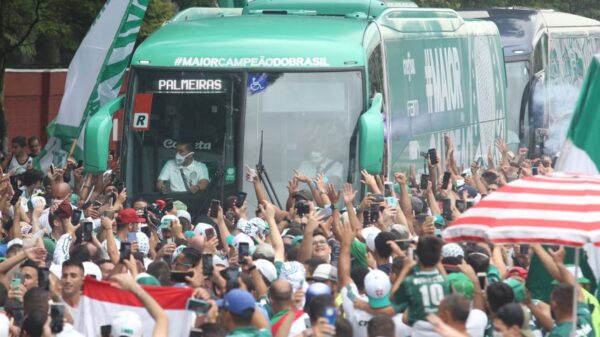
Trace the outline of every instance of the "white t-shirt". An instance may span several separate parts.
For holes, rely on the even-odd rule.
[[[485,333],[485,330],[487,326],[488,320],[486,313],[478,309],[472,309],[469,314],[466,324],[466,328],[468,333],[470,337],[483,337]]]
[[[140,252],[141,252],[146,256],[148,255],[149,249],[149,240],[147,236],[143,233],[141,232],[136,232],[137,241],[139,248]],[[102,247],[105,253],[108,255],[107,239],[102,242]],[[120,250],[121,241],[119,240],[117,236],[115,236],[115,240],[117,248],[117,250]]]
[[[187,186],[197,185],[202,180],[209,180],[209,175],[208,170],[205,164],[194,160],[189,166],[178,166],[174,160],[168,160],[164,166],[157,180],[169,182],[169,187],[172,192],[187,192],[186,184],[183,180],[181,172],[183,171],[183,175],[187,181]]]
[[[354,308],[353,302],[348,295],[348,291],[347,286],[341,289],[342,300],[343,298],[342,306],[346,315],[346,320],[347,318],[353,328],[353,337],[368,337],[367,326],[373,315],[365,311]],[[392,317],[395,324],[395,337],[407,337],[411,335],[411,328],[403,323],[402,320],[403,314],[401,313]],[[354,283],[350,283],[350,287],[355,299],[359,299],[368,302],[368,296],[359,294],[357,287]]]
[[[8,166],[7,167],[7,172],[5,173],[10,173],[21,174],[27,171],[28,167],[32,164],[32,159],[29,155],[28,157],[24,164],[20,164],[17,159],[16,156],[12,156],[11,161],[10,161]]]
[[[71,243],[72,237],[69,233],[64,233],[56,242],[53,258],[53,262],[58,265],[62,266],[63,262],[69,259],[69,248]]]

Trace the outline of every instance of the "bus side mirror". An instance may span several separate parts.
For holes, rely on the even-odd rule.
[[[382,170],[384,150],[384,122],[381,115],[382,105],[382,95],[379,93],[373,97],[371,107],[359,117],[359,164],[360,170],[365,170],[371,174],[381,174]]]
[[[88,173],[101,173],[107,170],[107,166],[109,151],[110,137],[113,124],[113,114],[124,107],[124,96],[119,96],[102,107],[90,118],[85,128],[84,156],[85,170]]]

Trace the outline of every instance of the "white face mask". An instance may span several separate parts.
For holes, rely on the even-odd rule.
[[[316,165],[322,162],[324,158],[324,154],[321,152],[311,152],[310,156],[311,160],[312,163]]]
[[[181,155],[177,153],[175,157],[175,161],[177,165],[182,165],[186,158],[195,153],[193,152],[191,152],[186,155]]]
[[[492,337],[504,337],[504,334],[498,331],[493,331],[492,333]]]

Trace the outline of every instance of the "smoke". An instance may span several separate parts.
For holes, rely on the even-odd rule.
[[[547,108],[542,110],[546,112],[544,116],[534,116],[534,126],[544,128],[548,130],[548,135],[544,144],[544,153],[553,155],[559,152],[566,138],[566,136],[580,92],[580,87],[571,84],[561,83],[553,83],[542,90],[537,90],[534,92],[533,99],[534,106]]]

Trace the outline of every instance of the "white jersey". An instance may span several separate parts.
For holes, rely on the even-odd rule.
[[[176,164],[174,160],[168,160],[164,166],[158,178],[159,181],[165,181],[169,183],[170,192],[187,192],[189,186],[197,185],[202,180],[209,180],[209,173],[205,164],[194,160],[189,166],[180,166]]]
[[[16,156],[12,156],[8,166],[7,167],[7,173],[13,173],[17,175],[20,174],[24,173],[29,167],[32,163],[32,158],[28,155],[26,162],[22,164],[18,162]]]

